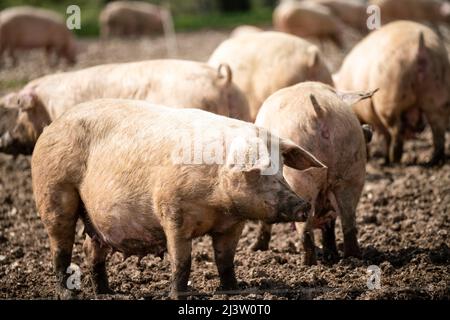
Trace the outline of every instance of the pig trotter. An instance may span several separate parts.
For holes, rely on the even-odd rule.
[[[302,240],[304,252],[304,264],[307,265],[315,265],[317,264],[316,251],[314,239],[314,235],[313,230],[306,230],[306,227],[303,233]]]
[[[93,237],[87,236],[83,245],[83,249],[89,264],[89,271],[94,291],[97,294],[112,294],[113,292],[109,287],[106,269],[106,257],[108,252],[108,248],[104,246],[98,241],[96,236]]]
[[[260,221],[259,226],[258,235],[257,239],[253,245],[251,246],[251,250],[254,251],[266,251],[269,249],[269,245],[271,237],[271,232],[272,226],[269,224]]]
[[[345,233],[344,234],[344,257],[353,257],[360,258],[362,257],[360,249],[358,244],[357,237],[357,233],[356,228]]]
[[[108,279],[107,277],[106,266],[105,262],[95,264],[92,268],[90,276],[91,276],[92,284],[95,293],[98,294],[114,294],[114,291],[110,289]]]
[[[335,231],[335,220],[333,220],[328,223],[325,226],[322,230],[322,237],[323,255],[325,262],[330,263],[332,264],[337,262],[339,260],[339,256],[336,244]]]
[[[56,277],[56,286],[55,290],[57,299],[64,300],[70,300],[76,298],[76,293],[74,290],[70,290],[67,286],[67,282],[71,274],[67,273],[67,269],[70,265],[71,261],[71,253],[63,252],[59,251],[54,253],[54,257],[53,261]]]
[[[445,162],[445,152],[442,150],[438,151],[440,152],[434,152],[432,158],[427,162],[426,166],[428,167],[439,166],[444,164]]]

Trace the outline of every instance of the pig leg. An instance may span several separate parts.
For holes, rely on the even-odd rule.
[[[338,205],[339,208],[344,238],[344,257],[347,257],[351,256],[356,257],[361,257],[361,253],[357,239],[356,216],[356,210],[357,202],[359,202],[354,200],[359,198],[360,193],[361,195],[362,185],[357,185],[343,186],[339,188],[335,191],[335,194]]]
[[[388,158],[390,163],[400,163],[403,152],[403,146],[402,127],[402,123],[400,119],[397,119],[393,125],[387,128],[390,136],[388,148]]]
[[[106,269],[106,259],[108,252],[107,247],[101,245],[101,243],[97,240],[92,238],[87,235],[85,241],[83,245],[83,249],[89,264],[90,272],[91,279],[93,287],[95,293],[100,294],[113,293],[109,286]]]
[[[220,290],[237,290],[238,285],[234,269],[234,258],[237,245],[245,223],[239,223],[228,230],[224,233],[216,233],[212,234],[213,245],[216,264],[218,269],[220,280]]]
[[[168,252],[170,256],[172,273],[170,298],[178,300],[182,295],[186,295],[191,266],[191,260],[192,240],[184,237],[178,232],[177,228],[172,226],[166,232]]]
[[[315,245],[314,230],[312,223],[312,215],[303,227],[302,238],[302,243],[304,252],[303,256],[304,258],[303,260],[305,265],[316,265],[317,263],[316,249]],[[299,226],[299,223],[296,223],[297,230],[301,230],[301,226]]]
[[[436,108],[427,108],[425,111],[426,118],[431,127],[433,139],[433,144],[434,148],[432,157],[428,164],[429,165],[437,165],[445,161],[445,132],[448,125],[448,120],[449,116],[448,112],[445,112],[445,109],[441,111],[437,111]],[[446,108],[450,111],[450,105],[447,105]]]
[[[336,244],[335,231],[335,220],[333,220],[328,223],[322,228],[322,240],[323,252],[324,260],[328,262],[333,263],[337,262],[339,258],[339,256]]]
[[[256,241],[251,247],[251,250],[256,251],[265,251],[269,249],[269,244],[271,237],[271,235],[272,225],[261,221],[259,224],[257,240]]]
[[[75,190],[71,189],[48,190],[45,194],[45,199],[37,199],[38,206],[41,218],[47,230],[50,240],[50,246],[53,259],[53,264],[57,282],[56,287],[56,291],[59,298],[66,299],[74,297],[74,292],[67,287],[67,281],[70,275],[66,270],[70,265],[78,215],[79,195]]]

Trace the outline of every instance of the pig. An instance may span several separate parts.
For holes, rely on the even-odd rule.
[[[140,62],[102,65],[76,71],[56,74],[43,77],[32,81],[19,92],[10,94],[0,99],[0,105],[7,108],[16,115],[16,121],[12,123],[13,127],[4,133],[0,140],[0,152],[12,154],[30,154],[38,137],[45,126],[69,109],[82,102],[102,98],[124,98],[146,100],[179,108],[189,107],[202,109],[208,111],[245,120],[249,119],[249,109],[245,95],[232,83],[232,74],[229,66],[223,64],[214,69],[203,63],[179,60],[151,60]]]
[[[48,233],[57,281],[57,291],[60,297],[69,297],[74,293],[66,288],[67,268],[70,264],[77,219],[83,220],[88,235],[84,247],[96,292],[109,292],[105,264],[106,257],[110,248],[128,255],[162,254],[166,249],[170,256],[172,275],[170,296],[176,299],[186,294],[191,264],[192,239],[207,234],[212,236],[216,262],[222,290],[236,289],[237,285],[233,263],[236,246],[246,220],[262,220],[270,222],[306,221],[311,205],[292,191],[282,176],[283,164],[301,170],[311,167],[324,167],[322,163],[301,147],[286,139],[280,139],[250,123],[217,115],[197,109],[175,109],[135,100],[103,99],[87,102],[69,110],[44,130],[37,143],[31,161],[33,191],[38,211]],[[199,152],[199,162],[190,157]]]
[[[370,5],[376,5],[380,8],[381,20],[383,24],[385,24],[397,20],[410,20],[418,22],[427,22],[436,27],[438,23],[450,23],[450,5],[448,2],[439,0],[371,0]]]
[[[167,10],[152,4],[138,1],[115,1],[106,5],[99,15],[100,27],[100,33],[103,38],[136,36],[160,34],[164,31],[164,19],[166,19],[168,13]]]
[[[375,94],[371,100],[362,101],[354,105],[354,110],[361,122],[372,125],[386,139],[386,164],[400,162],[403,152],[403,140],[424,128],[422,117],[425,117],[431,128],[433,136],[434,152],[428,164],[435,165],[445,161],[445,133],[448,123],[450,108],[450,66],[447,51],[442,41],[434,31],[425,25],[410,21],[398,21],[387,24],[380,29],[370,34],[353,48],[344,61],[338,73],[334,76],[336,88],[340,90],[367,90],[373,88],[380,88],[379,92]]]
[[[66,26],[65,20],[58,13],[44,9],[27,6],[19,6],[5,9],[0,12],[0,59],[6,51],[15,65],[17,62],[16,51],[19,49],[26,50],[38,48],[45,49],[49,61],[50,61],[51,53],[55,52],[58,58],[63,58],[70,64],[76,63],[76,52],[77,50],[74,36]]]
[[[334,15],[347,25],[358,31],[362,33],[367,33],[368,30],[367,25],[367,12],[366,14],[367,7],[362,1],[356,0],[315,0],[315,2],[326,7],[330,9],[333,15]]]
[[[333,84],[332,76],[326,64],[318,47],[307,41],[294,36],[278,32],[261,32],[245,35],[224,41],[212,54],[208,63],[215,67],[223,63],[228,64],[233,71],[233,77],[235,84],[247,95],[250,111],[250,117],[253,122],[261,105],[271,94],[278,90],[307,80]]]
[[[234,29],[233,30],[230,35],[230,38],[238,37],[239,36],[254,33],[258,33],[264,31],[260,28],[255,26],[249,25],[243,25],[239,26]]]
[[[295,170],[285,167],[284,177],[293,190],[312,204],[312,212],[303,229],[302,240],[304,251],[304,263],[308,265],[317,264],[314,240],[314,228],[321,228],[324,257],[328,262],[335,262],[339,257],[334,233],[336,216],[341,218],[344,237],[344,256],[360,257],[361,255],[357,239],[356,208],[365,182],[366,146],[371,137],[371,130],[366,127],[362,128],[351,107],[355,102],[372,97],[373,92],[362,93],[356,92],[338,92],[328,85],[317,82],[304,82],[275,92],[265,101],[258,114],[255,124],[265,128],[276,135],[290,140],[306,149],[325,165],[325,168],[311,167],[304,171]],[[268,250],[271,233],[271,225],[263,221],[260,226],[257,240],[252,247],[253,250]],[[297,222],[296,229],[301,230],[302,226]]]
[[[276,8],[273,13],[273,25],[275,30],[295,35],[300,37],[324,39],[328,39],[334,42],[338,47],[342,48],[343,44],[341,35],[343,26],[341,22],[333,16],[332,11],[327,7],[313,1],[297,1],[290,0],[286,1],[282,1]]]

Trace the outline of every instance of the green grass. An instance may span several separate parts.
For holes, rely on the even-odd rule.
[[[208,28],[216,29],[231,28],[242,24],[257,25],[267,25],[271,23],[272,11],[268,8],[258,8],[249,12],[228,14],[215,13],[200,15],[181,15],[173,17],[176,30],[181,31],[192,30],[196,30]]]
[[[187,31],[203,29],[219,29],[232,28],[241,24],[262,25],[267,25],[271,23],[272,9],[263,6],[254,0],[253,10],[249,12],[226,14],[215,11],[203,12],[193,10],[183,11],[179,7],[173,6],[174,12],[174,22],[176,31]],[[63,0],[59,1],[53,0],[2,0],[0,4],[0,9],[16,5],[31,5],[51,9],[65,15],[67,6],[71,4],[76,4],[80,6],[81,12],[81,30],[74,30],[75,34],[80,37],[95,37],[99,35],[99,31],[98,16],[103,5],[100,0]]]
[[[9,80],[0,80],[0,88],[3,89],[11,89],[20,88],[22,87],[29,82],[29,79],[11,79]]]

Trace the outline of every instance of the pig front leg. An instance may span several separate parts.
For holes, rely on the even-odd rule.
[[[170,298],[177,300],[186,295],[187,291],[188,281],[190,275],[191,265],[191,260],[192,240],[184,237],[175,226],[166,231],[167,247],[171,262],[172,277],[171,282]]]
[[[302,244],[304,252],[303,255],[303,261],[305,265],[317,265],[317,260],[315,242],[314,233],[313,220],[312,222],[313,216],[310,216],[307,221],[303,227],[303,230],[301,234]],[[302,230],[300,223],[296,223],[296,230]]]
[[[106,259],[108,252],[108,247],[102,246],[100,242],[94,238],[93,239],[87,235],[85,241],[83,245],[83,249],[89,265],[90,270],[89,271],[94,291],[97,294],[109,294],[113,293],[109,286],[106,269]]]
[[[242,221],[231,228],[224,233],[213,233],[212,236],[215,259],[220,279],[220,290],[238,290],[238,285],[234,269],[234,258],[237,245],[244,226]]]
[[[251,247],[251,250],[256,251],[265,251],[269,249],[269,245],[271,237],[271,235],[272,225],[261,221],[259,224],[257,240],[255,242]]]

